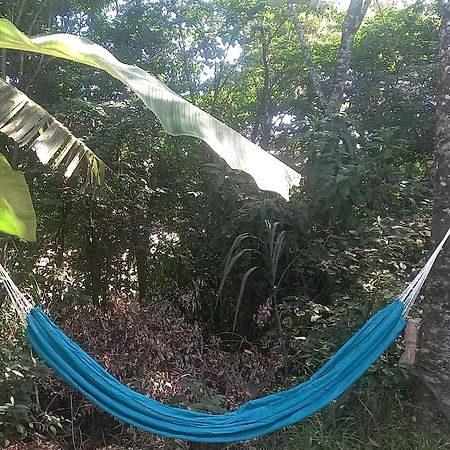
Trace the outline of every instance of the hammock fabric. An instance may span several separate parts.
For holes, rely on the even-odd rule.
[[[303,419],[331,403],[354,384],[390,345],[405,326],[405,317],[413,305],[439,253],[450,236],[450,228],[424,266],[398,299],[377,313],[315,374],[307,381],[293,388],[251,401],[228,413],[216,415],[167,406],[130,389],[119,382],[59,329],[39,307],[35,307],[25,295],[21,293],[0,263],[0,277],[11,299],[18,316],[27,322],[26,336],[39,356],[65,381],[101,408],[122,421],[146,431],[169,437],[196,442],[231,442],[251,439],[280,429]]]
[[[288,390],[250,401],[232,412],[216,415],[167,406],[129,389],[113,377],[57,327],[40,308],[35,307],[28,316],[27,336],[36,352],[62,379],[105,411],[123,421],[146,431],[169,437],[198,442],[231,442],[251,439],[274,431],[294,423],[314,413],[334,400],[348,389],[355,381],[359,379],[393,341],[405,326],[405,321],[402,315],[404,304],[397,300],[376,314],[308,381]]]

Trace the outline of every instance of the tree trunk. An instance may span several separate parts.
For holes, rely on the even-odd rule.
[[[62,206],[60,212],[61,216],[60,225],[56,237],[55,242],[56,260],[59,266],[64,262],[64,255],[66,247],[66,236],[68,228],[68,209],[64,197],[62,199]]]
[[[138,281],[138,293],[140,301],[144,301],[148,295],[148,253],[149,242],[147,230],[141,225],[137,217],[133,213],[132,224],[131,246],[132,246],[135,258]]]
[[[5,79],[7,78],[6,59],[7,56],[6,49],[2,49],[1,51],[0,64],[0,76],[4,81],[8,81]]]
[[[105,298],[106,290],[103,277],[104,257],[104,250],[101,242],[100,233],[98,233],[93,214],[93,210],[95,206],[92,200],[88,200],[87,205],[89,210],[88,217],[88,221],[85,228],[86,244],[85,252],[86,258],[86,289],[95,305],[100,305]]]
[[[269,65],[270,53],[270,44],[265,31],[263,27],[261,32],[262,44],[262,60],[264,72],[263,81],[263,86],[259,97],[257,114],[251,136],[251,139],[254,143],[260,133],[261,139],[259,143],[262,148],[267,149],[270,137],[271,126],[270,125],[270,118],[268,117],[268,113],[270,98],[270,69]]]
[[[450,248],[447,244],[436,262],[435,267],[430,276],[427,292],[427,301],[424,307],[422,326],[423,331],[419,361],[424,380],[423,387],[419,395],[420,401],[424,407],[423,411],[424,425],[443,425],[445,416],[450,417]],[[445,8],[441,26],[440,57],[440,76],[438,85],[436,142],[437,162],[434,195],[434,207],[432,223],[432,237],[434,242],[438,242],[442,237],[450,225],[450,45],[450,1]]]
[[[327,108],[327,112],[333,114],[340,111],[344,103],[347,90],[350,79],[350,62],[356,33],[359,29],[369,6],[372,0],[351,0],[347,13],[342,26],[342,34],[341,41],[336,60],[336,73],[334,86],[330,98]]]
[[[321,86],[320,78],[313,60],[310,48],[307,41],[302,25],[299,19],[294,5],[288,5],[289,11],[290,16],[295,28],[298,39],[302,48],[305,60],[307,66],[309,71],[309,75],[314,93],[316,97],[320,107],[322,107],[325,103],[325,97],[323,92]]]

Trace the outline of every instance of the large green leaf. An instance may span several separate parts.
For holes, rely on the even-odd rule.
[[[104,179],[104,164],[81,140],[76,138],[66,127],[52,116],[44,109],[30,99],[22,92],[0,79],[0,132],[5,134],[22,146],[28,146],[32,148],[41,162],[45,164],[51,164],[54,169],[64,164],[66,179],[71,176],[80,164],[84,164],[89,181],[95,186],[102,186]]]
[[[12,170],[12,168],[6,158],[3,154],[0,154],[0,171],[3,170]]]
[[[36,218],[31,198],[25,178],[21,172],[13,170],[8,163],[3,155],[0,155],[0,232],[21,237],[23,239],[30,241],[36,241]]]
[[[68,59],[104,70],[130,87],[158,117],[167,132],[174,135],[187,135],[200,138],[212,147],[232,168],[242,170],[250,174],[261,189],[274,191],[288,199],[290,188],[299,184],[301,176],[297,172],[210,115],[183,99],[158,80],[140,68],[121,63],[106,49],[82,37],[64,34],[40,36],[29,39],[6,19],[0,19],[0,47],[5,48],[35,52]]]

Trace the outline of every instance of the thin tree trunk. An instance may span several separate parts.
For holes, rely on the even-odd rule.
[[[345,100],[348,86],[350,79],[350,64],[355,36],[361,25],[370,4],[372,0],[351,0],[347,13],[342,26],[342,32],[341,43],[337,54],[336,63],[336,73],[334,86],[327,106],[327,113],[334,114],[340,111]]]
[[[288,5],[290,16],[295,28],[298,39],[302,48],[305,59],[306,65],[308,66],[309,74],[314,93],[321,107],[325,104],[325,99],[324,94],[322,90],[319,76],[316,69],[306,37],[304,32],[303,27],[299,19],[296,11],[294,5]]]
[[[87,207],[89,208],[88,219],[85,230],[86,240],[86,273],[86,289],[89,293],[94,304],[96,305],[100,305],[104,299],[106,290],[103,284],[104,281],[102,276],[103,272],[102,268],[104,261],[103,249],[100,240],[100,236],[96,229],[93,211],[95,204],[91,198],[87,203]]]
[[[146,299],[148,294],[148,238],[146,230],[144,230],[137,217],[133,214],[132,221],[132,246],[135,258],[138,281],[138,290],[139,300],[142,301]]]
[[[419,358],[419,366],[425,381],[420,393],[420,401],[425,408],[422,414],[426,428],[444,423],[445,416],[450,417],[450,249],[448,244],[442,252],[430,277],[423,314],[422,329],[423,333]],[[450,46],[450,1],[445,8],[441,26],[440,59],[440,77],[438,86],[437,107],[436,151],[437,159],[436,176],[434,194],[434,207],[432,223],[432,235],[434,243],[439,241],[450,225]]]
[[[34,72],[31,76],[29,80],[27,82],[24,88],[22,89],[25,94],[29,94],[28,93],[32,86],[32,84],[36,78],[40,73],[43,67],[43,64],[46,58],[43,54],[41,54],[36,68]],[[51,26],[53,18],[53,9],[51,6],[48,13],[48,16],[47,25],[50,30]]]
[[[68,226],[68,210],[66,202],[64,196],[62,199],[62,205],[60,213],[61,217],[59,229],[57,233],[55,241],[56,261],[60,266],[64,261],[64,255],[66,248],[66,237]]]
[[[262,48],[263,78],[263,86],[259,98],[258,109],[255,122],[250,139],[255,142],[258,136],[261,135],[261,139],[260,144],[262,148],[267,148],[270,136],[270,127],[268,113],[268,109],[270,98],[270,66],[269,68],[270,50],[269,44],[264,27],[261,32],[262,42]],[[261,128],[261,134],[259,131]]]

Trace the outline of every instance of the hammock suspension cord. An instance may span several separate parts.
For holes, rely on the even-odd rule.
[[[0,280],[3,284],[12,302],[12,306],[20,319],[25,320],[29,313],[30,313],[34,306],[33,302],[24,294],[20,291],[5,269],[0,262]]]
[[[450,235],[450,227],[444,236],[421,270],[413,280],[404,291],[399,298],[404,304],[404,317],[406,317],[413,306],[415,301],[433,266],[436,259],[443,248]]]

